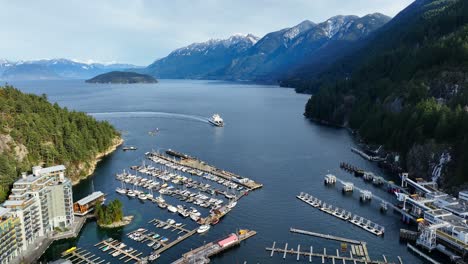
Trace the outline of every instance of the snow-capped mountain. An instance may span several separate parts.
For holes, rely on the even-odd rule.
[[[302,64],[320,60],[324,63],[329,63],[348,46],[353,42],[363,39],[371,32],[377,29],[389,21],[390,18],[380,14],[373,14],[362,17],[354,16],[336,16],[318,24],[309,21],[305,21],[293,27],[270,33],[261,39],[248,51],[248,55],[233,61],[229,67],[227,67],[223,73],[220,73],[224,79],[265,81],[275,81],[282,75],[287,73],[290,69]]]
[[[67,59],[46,59],[27,61],[22,61],[12,62],[4,59],[0,60],[0,79],[9,80],[15,79],[16,80],[20,79],[24,80],[47,79],[84,79],[92,77],[99,74],[116,70],[121,70],[134,68],[138,67],[130,64],[114,64],[92,63],[85,63]]]
[[[258,37],[251,34],[243,35],[237,34],[225,39],[214,39],[199,43],[194,43],[171,52],[167,57],[157,60],[146,68],[143,72],[150,74],[158,78],[203,78],[208,73],[216,72],[230,64],[233,59],[239,57],[252,47],[258,41]]]
[[[157,60],[142,71],[158,78],[197,78],[266,81],[274,81],[294,67],[319,59],[324,59],[325,63],[329,63],[349,45],[364,38],[390,20],[390,18],[381,14],[371,14],[363,17],[353,16],[336,16],[317,24],[306,20],[294,26],[269,33],[260,39],[252,35],[234,35],[227,39],[210,40],[202,43],[195,43],[171,52],[167,57]]]

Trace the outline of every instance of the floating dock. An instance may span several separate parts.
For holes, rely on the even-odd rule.
[[[318,209],[328,214],[336,217],[343,220],[351,223],[375,235],[379,236],[383,235],[385,231],[384,227],[377,224],[369,220],[357,215],[354,215],[350,212],[345,210],[325,203],[309,194],[301,192],[297,197],[300,200],[308,204],[313,207]]]
[[[106,261],[99,258],[101,257],[97,257],[93,254],[83,249],[73,247],[65,251],[61,254],[63,258],[67,259],[68,260],[72,263],[89,264],[100,264]]]
[[[296,258],[297,261],[304,259],[308,260],[309,263],[313,263],[313,257],[321,259],[321,263],[325,263],[328,259],[335,263],[335,261],[339,261],[343,263],[347,263],[386,264],[392,264],[395,262],[387,262],[385,255],[383,261],[377,260],[371,260],[367,252],[367,249],[360,246],[352,246],[352,250],[349,252],[349,256],[344,254],[340,255],[340,253],[338,249],[332,254],[327,253],[326,247],[319,251],[315,251],[313,246],[303,248],[303,251],[301,251],[301,245],[297,245],[297,247],[293,248],[288,248],[288,243],[286,243],[284,247],[277,247],[274,241],[272,247],[266,247],[265,249],[270,252],[270,257],[274,257],[274,253],[278,253],[284,260],[289,254]]]
[[[213,242],[211,242],[200,247],[183,254],[181,258],[173,262],[173,264],[188,264],[190,263],[205,264],[210,262],[210,257],[221,253],[231,248],[240,244],[244,240],[256,235],[256,231],[250,230],[242,230],[237,234],[232,234],[226,238]]]
[[[301,234],[318,237],[324,239],[337,241],[352,244],[363,244],[363,242],[361,241],[349,239],[331,235],[318,233],[313,232],[309,231],[302,230],[300,229],[290,228],[290,232],[295,233]]]
[[[105,251],[114,257],[123,262],[126,263],[133,260],[134,261],[138,263],[142,261],[141,257],[142,253],[137,251],[137,250],[132,249],[132,250],[125,249],[126,245],[121,242],[117,240],[111,239],[107,239],[109,240],[104,240],[94,245],[97,247],[101,250],[103,251],[107,246],[107,250]],[[121,245],[123,244],[124,246]]]

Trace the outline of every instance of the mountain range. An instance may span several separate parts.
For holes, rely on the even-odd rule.
[[[236,35],[224,40],[210,40],[206,42],[193,44],[176,50],[165,57],[156,61],[144,69],[143,72],[159,78],[221,79],[232,80],[244,80],[262,82],[275,82],[283,76],[293,68],[313,62],[320,62],[329,63],[351,44],[363,39],[372,32],[385,24],[391,18],[378,13],[361,16],[335,16],[322,23],[317,24],[307,20],[295,26],[266,34],[263,38],[256,37],[251,34],[245,35]]]
[[[111,71],[138,68],[137,66],[129,64],[117,64],[87,63],[79,62],[67,59],[47,59],[27,61],[21,61],[15,62],[2,59],[4,60],[0,60],[0,79],[7,80],[18,80],[57,79],[83,79],[90,78],[96,75]]]

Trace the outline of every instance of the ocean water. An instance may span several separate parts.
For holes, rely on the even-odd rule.
[[[323,186],[324,174],[332,173],[393,202],[395,198],[385,191],[354,177],[339,169],[339,163],[345,161],[381,175],[385,175],[375,164],[364,160],[349,150],[355,145],[347,130],[318,125],[302,117],[308,96],[295,93],[292,89],[286,89],[273,86],[251,85],[216,81],[162,80],[157,84],[112,85],[88,84],[81,80],[67,81],[47,81],[13,82],[12,84],[23,91],[38,94],[46,93],[50,101],[75,110],[84,111],[101,120],[107,120],[122,131],[126,144],[138,147],[136,151],[123,152],[120,148],[100,162],[94,174],[74,187],[74,198],[78,199],[90,193],[93,188],[105,192],[108,200],[118,198],[123,202],[125,214],[135,215],[132,225],[116,230],[100,230],[92,220],[83,229],[78,238],[54,243],[45,254],[44,260],[58,259],[61,252],[72,246],[83,248],[112,263],[120,262],[99,250],[93,245],[111,236],[146,254],[151,252],[146,245],[128,239],[125,234],[140,227],[144,227],[164,235],[173,240],[179,235],[166,230],[158,230],[147,222],[154,218],[164,219],[172,218],[192,229],[197,226],[190,220],[173,215],[150,202],[144,202],[117,194],[114,189],[120,185],[114,175],[133,165],[143,164],[145,152],[170,148],[192,155],[220,168],[248,177],[265,185],[262,189],[253,192],[239,201],[237,206],[205,235],[195,235],[163,253],[158,263],[169,263],[178,258],[185,252],[209,242],[220,239],[241,228],[257,230],[258,234],[241,245],[211,259],[213,263],[297,263],[296,257],[291,255],[284,259],[277,253],[272,258],[266,249],[275,242],[280,247],[296,248],[299,243],[304,250],[313,245],[315,251],[322,251],[325,246],[328,253],[340,248],[339,243],[288,232],[291,227],[366,241],[371,257],[382,260],[382,253],[391,261],[398,262],[397,255],[406,263],[423,263],[406,249],[406,243],[399,242],[399,228],[409,228],[400,221],[400,216],[390,210],[383,215],[379,210],[379,204],[376,200],[366,204],[360,203],[358,194],[342,195],[339,183],[334,187]],[[367,218],[385,227],[385,236],[378,237],[309,206],[294,197],[303,190],[327,202]],[[225,128],[211,126],[206,119],[216,112],[225,119]],[[160,132],[152,137],[147,133],[157,128]],[[168,196],[167,201],[179,204]],[[309,259],[302,258],[304,264]]]

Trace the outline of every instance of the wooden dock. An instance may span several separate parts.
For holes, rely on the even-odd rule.
[[[331,204],[327,204],[309,194],[301,192],[300,195],[297,195],[296,198],[313,207],[323,212],[342,220],[352,224],[364,230],[377,236],[383,235],[385,231],[385,228],[375,223],[370,220],[352,213],[343,209],[337,207],[333,207]]]
[[[104,260],[103,260],[91,253],[86,251],[86,250],[78,248],[74,249],[70,249],[61,253],[62,257],[68,260],[73,263],[80,264],[100,264],[106,261]]]
[[[147,223],[150,223],[156,226],[157,225],[161,223],[163,223],[167,226],[171,226],[170,227],[169,229],[173,229],[170,231],[175,232],[173,231],[178,231],[177,235],[178,234],[183,233],[188,233],[191,231],[189,230],[184,228],[185,224],[180,226],[177,226],[169,223],[165,221],[163,221],[155,218],[151,220]]]
[[[312,246],[306,247],[307,251],[301,251],[301,245],[299,245],[295,248],[288,248],[288,243],[286,243],[284,247],[277,247],[275,241],[271,247],[267,247],[266,250],[271,252],[269,257],[273,257],[275,253],[279,253],[284,260],[289,254],[295,257],[298,262],[302,258],[308,260],[309,264],[313,262],[313,258],[319,258],[323,264],[327,260],[331,260],[333,263],[340,262],[344,264],[349,263],[358,264],[356,263],[377,264],[394,264],[394,262],[387,262],[385,256],[383,261],[377,260],[371,260],[368,256],[367,248],[363,245],[356,246],[352,245],[353,250],[349,252],[349,256],[345,255],[340,255],[339,251],[337,248],[335,254],[329,254],[325,248],[319,252],[315,251]]]
[[[94,245],[97,247],[101,250],[105,247],[109,247],[110,249],[106,252],[111,255],[117,252],[121,253],[119,255],[115,257],[119,260],[121,260],[125,263],[129,262],[129,261],[133,260],[137,262],[141,261],[140,255],[141,257],[142,253],[135,250],[128,251],[128,253],[124,248],[126,247],[120,247],[118,246],[122,243],[120,241],[116,240],[104,240]]]
[[[186,233],[182,236],[179,237],[175,240],[167,244],[163,244],[163,247],[162,247],[155,251],[155,254],[160,254],[165,251],[176,245],[186,239],[190,237],[196,233],[198,228],[196,228]]]
[[[355,244],[361,244],[366,242],[364,242],[340,237],[326,234],[317,233],[309,231],[302,230],[293,228],[290,228],[290,232],[295,233],[301,234],[318,237],[330,240],[333,240],[346,243]]]

